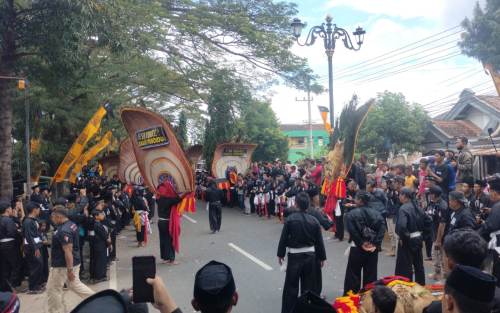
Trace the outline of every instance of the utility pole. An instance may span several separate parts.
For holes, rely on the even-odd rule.
[[[310,94],[311,90],[309,81],[308,79],[307,92],[307,98],[303,97],[303,99],[300,99],[296,98],[297,103],[298,102],[307,102],[308,104],[308,114],[309,134],[309,138],[310,158],[313,159],[314,157],[313,135],[312,124],[311,101],[314,99],[310,96]]]

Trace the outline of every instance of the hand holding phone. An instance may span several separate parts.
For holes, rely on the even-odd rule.
[[[156,262],[154,256],[137,256],[132,258],[133,276],[133,299],[134,303],[142,303],[147,302],[154,303],[154,299],[153,286],[147,283],[147,278],[155,278],[156,274]]]

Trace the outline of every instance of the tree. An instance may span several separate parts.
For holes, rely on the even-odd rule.
[[[478,2],[474,10],[474,15],[472,21],[467,18],[461,23],[465,30],[465,31],[462,35],[462,40],[459,44],[464,54],[474,58],[486,64],[492,64],[495,69],[500,69],[500,46],[499,42],[500,34],[500,0],[487,0],[486,3],[485,11],[483,11]]]
[[[175,128],[178,141],[184,149],[186,149],[188,145],[187,128],[187,117],[184,111],[181,111],[180,116],[179,114],[178,124],[176,128]]]
[[[288,21],[298,12],[294,4],[269,0],[225,1],[206,1],[188,0],[166,1],[126,0],[106,1],[40,0],[36,1],[6,0],[0,4],[0,74],[10,76],[27,76],[31,83],[30,100],[37,112],[41,112],[39,131],[42,137],[41,158],[50,163],[50,170],[54,170],[77,135],[99,104],[110,101],[115,105],[140,105],[159,110],[167,110],[171,116],[182,111],[199,111],[202,104],[211,102],[211,83],[221,71],[229,71],[225,76],[245,81],[252,87],[258,87],[278,76],[289,83],[298,84],[296,77],[309,72],[305,60],[296,56],[290,50],[293,42]],[[17,106],[18,96],[14,91],[14,83],[0,79],[0,180],[0,197],[12,197],[12,137],[18,142],[22,142],[22,105]],[[115,129],[118,134],[121,127],[117,121],[110,121],[106,128]]]
[[[387,158],[390,152],[396,154],[404,150],[408,152],[413,152],[418,150],[424,138],[425,132],[429,119],[422,107],[415,104],[409,104],[406,100],[403,94],[385,91],[377,96],[376,102],[369,113],[366,120],[361,128],[358,140],[358,151],[369,153],[375,153],[378,157]]]
[[[254,161],[271,161],[277,158],[283,160],[287,160],[288,150],[288,140],[280,130],[280,126],[277,118],[268,101],[253,100],[250,104],[242,108],[241,124],[243,136],[245,142],[254,143],[258,145],[253,155]]]
[[[203,153],[207,164],[207,168],[211,168],[214,153],[217,145],[221,143],[234,141],[238,132],[238,119],[240,108],[245,106],[251,100],[250,89],[243,81],[233,77],[229,71],[225,70],[221,70],[215,75],[213,80],[209,83],[210,89],[207,111],[209,118],[208,125],[206,129],[205,140],[203,147]]]

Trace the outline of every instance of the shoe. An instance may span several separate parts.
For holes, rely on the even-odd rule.
[[[65,283],[64,282],[63,289],[64,290],[68,290],[68,285]]]

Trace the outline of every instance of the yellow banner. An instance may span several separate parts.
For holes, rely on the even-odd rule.
[[[76,177],[82,170],[83,166],[87,165],[89,161],[91,161],[94,157],[111,143],[111,139],[112,135],[111,131],[108,131],[104,136],[97,144],[93,146],[83,154],[80,157],[73,168],[69,180],[72,184],[76,182]]]
[[[497,91],[498,96],[500,96],[500,71],[498,71],[494,68],[492,64],[485,64],[484,67],[489,73],[492,78]]]
[[[106,114],[106,109],[101,105],[97,111],[80,134],[66,155],[62,162],[59,166],[53,178],[52,182],[61,182],[65,178],[66,174],[70,168],[81,155],[85,146],[92,137],[96,134],[100,127],[101,122],[103,118]]]

